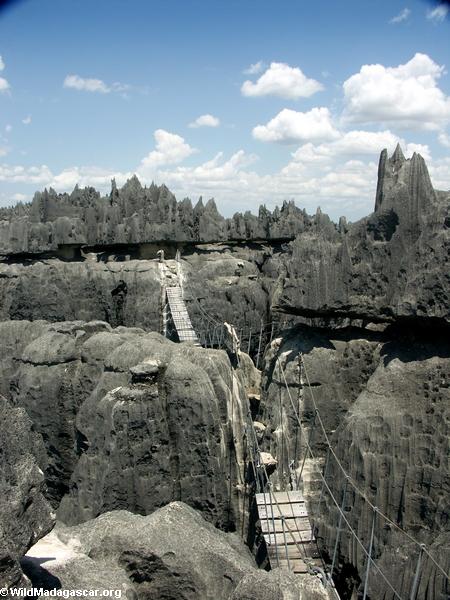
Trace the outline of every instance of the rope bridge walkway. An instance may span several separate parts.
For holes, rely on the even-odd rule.
[[[262,492],[255,495],[261,527],[271,565],[287,568],[295,573],[308,573],[311,565],[322,568],[322,564],[313,534],[304,497],[300,491],[288,491],[284,492]],[[302,557],[309,559],[307,564]],[[299,545],[303,550],[299,553]]]
[[[166,287],[166,293],[168,305],[173,323],[177,333],[180,342],[191,342],[195,344],[200,345],[195,331],[192,325],[182,293],[182,290],[180,286]]]
[[[276,362],[280,375],[278,384],[285,389],[303,445],[302,452],[290,463],[291,473],[288,483],[283,485],[283,473],[278,479],[278,487],[285,487],[276,491],[268,471],[267,453],[262,453],[249,408],[247,413],[246,436],[249,457],[249,467],[253,475],[254,494],[262,533],[266,545],[271,567],[285,567],[297,574],[308,573],[318,575],[324,585],[339,599],[333,580],[338,571],[338,557],[342,533],[346,530],[353,539],[355,547],[360,549],[365,559],[364,572],[362,578],[362,600],[368,600],[370,577],[374,575],[386,585],[392,598],[400,600],[420,600],[418,594],[422,570],[426,560],[430,561],[442,577],[443,597],[450,596],[450,576],[433,556],[427,548],[376,507],[364,491],[360,489],[342,464],[332,445],[318,408],[301,353],[299,359],[300,384],[297,404],[293,398],[280,357]],[[163,313],[164,331],[167,335],[167,323],[171,319],[179,340],[205,346],[224,348],[237,359],[230,368],[234,378],[234,370],[239,361],[241,341],[233,327],[210,316],[196,300],[201,313],[212,331],[209,336],[199,339],[191,322],[183,296],[182,279],[172,266],[170,273],[163,264]],[[398,581],[392,582],[375,560],[374,543],[377,520],[403,536],[417,548],[416,565],[407,597],[401,595],[396,588]],[[305,466],[307,458],[321,485],[320,495],[314,514],[320,517],[326,495],[337,510],[336,536],[332,556],[325,560],[316,541],[317,527],[310,513],[312,508],[311,501],[307,502],[303,494]],[[361,540],[351,523],[347,505],[347,494],[357,495],[362,498],[371,513],[370,535],[368,540]],[[314,410],[311,428],[307,432],[300,416],[303,411],[303,387],[308,389]],[[333,491],[328,474],[331,461],[335,461],[345,483],[338,498]],[[325,462],[313,452],[312,443],[316,427],[320,430],[326,445],[326,456]],[[261,325],[257,355],[257,367],[262,349],[263,327],[266,332],[271,326],[270,342],[273,336],[276,322]],[[251,331],[250,330],[248,344],[250,349]],[[284,436],[282,424],[280,434]]]

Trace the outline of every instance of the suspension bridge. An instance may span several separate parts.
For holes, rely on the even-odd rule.
[[[267,454],[261,450],[249,408],[247,416],[246,432],[249,460],[248,467],[252,475],[253,492],[261,530],[271,568],[284,567],[299,575],[307,573],[318,576],[324,586],[338,600],[339,596],[334,582],[338,569],[339,550],[343,532],[347,532],[364,557],[364,567],[358,598],[369,600],[371,575],[383,581],[390,598],[401,600],[422,600],[419,590],[422,571],[426,560],[434,566],[442,581],[442,598],[450,597],[450,575],[428,549],[388,516],[381,512],[347,472],[333,447],[316,402],[303,357],[299,354],[300,390],[308,389],[314,410],[312,425],[307,432],[301,419],[303,397],[302,392],[295,403],[280,357],[275,361],[279,374],[279,384],[285,389],[302,441],[302,458],[293,457],[298,466],[292,472],[287,484],[280,476],[276,484],[273,474],[268,473]],[[196,306],[209,326],[206,334],[197,336],[188,313],[184,297],[180,264],[169,267],[162,263],[161,271],[162,285],[162,331],[168,337],[175,335],[177,342],[188,342],[206,347],[222,348],[235,357],[230,366],[232,379],[239,360],[241,338],[231,326],[208,314],[195,297]],[[377,563],[374,551],[376,522],[384,524],[402,536],[416,548],[416,561],[408,593],[398,591],[398,581],[393,582]],[[318,528],[315,517],[321,516],[326,495],[338,514],[333,552],[324,557],[317,541]],[[345,511],[348,494],[358,495],[371,513],[370,535],[368,540],[361,539],[351,522],[351,516]],[[312,502],[304,496],[304,474],[307,459],[321,486],[316,509],[311,514]],[[268,339],[269,344],[280,321],[261,323],[255,363],[258,368],[263,347],[264,333],[270,332]],[[330,465],[333,460],[345,483],[339,499],[333,490],[328,477]],[[325,462],[314,452],[312,441],[316,427],[325,440],[326,452]],[[251,348],[252,330],[247,333],[247,351]]]

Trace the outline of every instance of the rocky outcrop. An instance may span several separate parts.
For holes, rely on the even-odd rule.
[[[257,418],[264,426],[263,447],[278,459],[277,477],[281,478],[284,484],[288,484],[291,474],[289,465],[292,460],[303,455],[305,444],[293,409],[299,412],[305,431],[312,435],[310,442],[320,458],[324,458],[326,450],[325,440],[318,423],[314,426],[315,410],[313,400],[317,406],[328,434],[333,434],[354,402],[365,387],[369,378],[376,368],[380,359],[380,351],[387,338],[383,331],[372,331],[354,327],[331,330],[300,325],[285,331],[268,346],[264,359],[261,402]],[[299,360],[301,356],[306,369],[300,372]],[[286,381],[291,394],[287,390]]]
[[[418,154],[406,161],[399,148],[389,160],[384,151],[381,157],[375,214],[341,230],[323,227],[317,232],[311,231],[300,234],[292,244],[292,259],[286,263],[287,271],[274,303],[275,307],[286,312],[311,317],[333,318],[340,317],[388,322],[398,319],[437,319],[450,322],[450,277],[448,267],[450,247],[450,231],[448,227],[449,194],[438,193],[433,190],[425,163]]]
[[[21,204],[9,209],[0,209],[0,255],[46,254],[56,252],[60,246],[75,247],[88,246],[97,247],[142,244],[165,241],[178,242],[212,242],[236,240],[291,239],[310,224],[310,218],[291,202],[285,202],[281,209],[276,208],[272,213],[262,206],[258,215],[236,213],[232,218],[226,219],[220,215],[213,200],[209,200],[205,206],[201,198],[194,208],[189,198],[179,202],[166,186],[142,187],[135,175],[121,189],[117,189],[114,182],[109,197],[102,197],[92,188],[80,189],[76,187],[71,194],[58,194],[52,189],[36,193],[32,202],[26,206]]]
[[[263,571],[253,572],[245,576],[239,583],[229,600],[331,600],[335,597],[333,593],[325,588],[317,577],[309,575],[299,577],[286,570],[277,568],[269,572]]]
[[[450,516],[448,502],[450,491],[449,471],[450,397],[450,348],[447,342],[437,341],[413,345],[407,341],[387,343],[382,350],[382,360],[343,420],[334,437],[336,452],[353,481],[379,510],[420,542],[425,545],[447,574],[450,566]],[[380,516],[375,519],[375,535],[374,556],[400,595],[404,598],[409,594],[417,563],[419,549]],[[431,560],[425,557],[420,576],[419,598],[444,600],[450,592],[449,583]],[[372,523],[372,511],[364,499],[349,488],[345,503],[350,522],[367,547]],[[356,565],[360,574],[366,562],[361,550],[353,545],[346,530],[339,546],[341,562]],[[322,534],[329,552],[334,545],[337,515],[326,495],[326,505],[324,509]],[[329,466],[329,479],[333,493],[341,499],[346,480],[333,460]],[[385,582],[374,573],[370,581],[370,595],[376,598],[389,594]]]
[[[228,600],[292,598],[292,589],[299,600],[329,600],[317,577],[307,576],[300,586],[289,573],[265,575],[258,586],[260,574],[255,567],[251,554],[236,534],[226,534],[216,529],[202,519],[198,512],[180,502],[175,502],[144,518],[124,511],[113,511],[75,527],[61,527],[34,547],[24,562],[24,567],[34,584],[52,589],[56,586],[62,590],[79,589],[122,591],[122,596],[141,598],[163,598],[167,600]],[[285,578],[292,584],[290,596]]]
[[[25,586],[27,583],[23,576],[19,561],[31,546],[50,531],[54,524],[54,516],[48,503],[44,497],[44,477],[41,468],[45,467],[45,451],[40,436],[34,431],[30,420],[22,408],[13,408],[5,398],[0,395],[0,513],[0,587]]]
[[[163,278],[159,261],[143,259],[119,262],[90,260],[69,262],[53,258],[28,263],[0,264],[0,320],[45,320],[55,322],[67,320],[103,320],[114,326],[140,327],[152,331],[161,331],[162,285],[173,284]],[[215,340],[217,346],[220,335],[219,327],[226,321],[234,324],[237,330],[245,332],[242,336],[247,351],[249,342],[256,353],[261,323],[269,323],[270,296],[274,283],[273,274],[259,271],[267,261],[276,261],[279,251],[262,246],[253,249],[246,246],[217,245],[193,247],[180,261],[166,260],[167,270],[180,271],[187,305],[195,330],[201,339]],[[253,340],[248,337],[251,328]]]
[[[14,405],[27,409],[37,431],[43,435],[48,457],[46,476],[49,497],[56,507],[63,498],[58,514],[63,521],[74,523],[87,520],[105,511],[123,508],[145,515],[173,500],[182,500],[201,510],[210,521],[225,529],[234,529],[241,520],[243,499],[243,429],[248,410],[246,390],[248,375],[238,369],[233,374],[226,352],[172,343],[158,334],[120,327],[115,329],[103,322],[68,322],[53,324],[16,321],[0,323],[0,330],[8,338],[18,339],[13,356],[5,355],[0,362],[0,367],[10,378],[10,395]]]
[[[331,491],[340,504],[346,488],[344,504],[347,518],[367,549],[369,541],[373,515],[364,495],[395,523],[427,548],[446,573],[449,566],[447,559],[450,540],[448,499],[449,493],[449,406],[450,350],[445,331],[429,328],[412,330],[396,327],[363,329],[349,328],[335,331],[319,330],[303,326],[291,330],[273,342],[265,356],[261,410],[257,417],[264,427],[261,443],[278,460],[278,469],[272,480],[284,487],[302,470],[303,488],[310,505],[310,512],[318,529],[318,537],[324,557],[332,557],[336,538],[338,512],[328,492],[323,492],[318,468],[326,472]],[[375,521],[374,559],[402,598],[409,595],[417,563],[419,547],[380,516]],[[364,577],[366,562],[364,553],[344,527],[338,547],[339,569],[338,584],[342,596],[348,598]],[[437,566],[425,556],[421,572],[418,598],[444,600],[448,595],[448,583]],[[325,466],[326,445],[319,427],[314,425],[313,395],[333,447],[345,470],[363,493],[359,496],[347,483],[345,476],[332,457]],[[278,360],[284,370],[294,404],[300,415],[304,432],[318,460],[314,464],[306,453],[306,440],[300,429],[278,365]],[[391,597],[388,586],[374,570],[370,580],[370,598]],[[301,352],[306,369],[302,375],[304,387],[300,383],[297,359]],[[288,467],[293,460],[294,471]]]

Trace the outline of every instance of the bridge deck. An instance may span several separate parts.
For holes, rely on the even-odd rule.
[[[312,531],[305,501],[300,491],[276,492],[269,492],[256,494],[256,499],[262,532],[265,540],[272,569],[278,566],[287,568],[296,573],[308,573],[308,563],[313,566],[322,567],[322,562],[320,558]]]
[[[191,322],[182,294],[181,286],[166,287],[166,294],[173,322],[177,332],[180,342],[192,342],[196,344],[200,344]]]

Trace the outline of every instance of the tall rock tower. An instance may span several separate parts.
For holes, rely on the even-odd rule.
[[[378,182],[376,194],[375,213],[394,211],[398,216],[402,228],[420,231],[424,219],[436,205],[437,198],[431,182],[426,164],[421,154],[414,153],[411,159],[406,159],[399,144],[390,158],[388,157],[387,150],[383,150],[380,157],[378,172]]]

